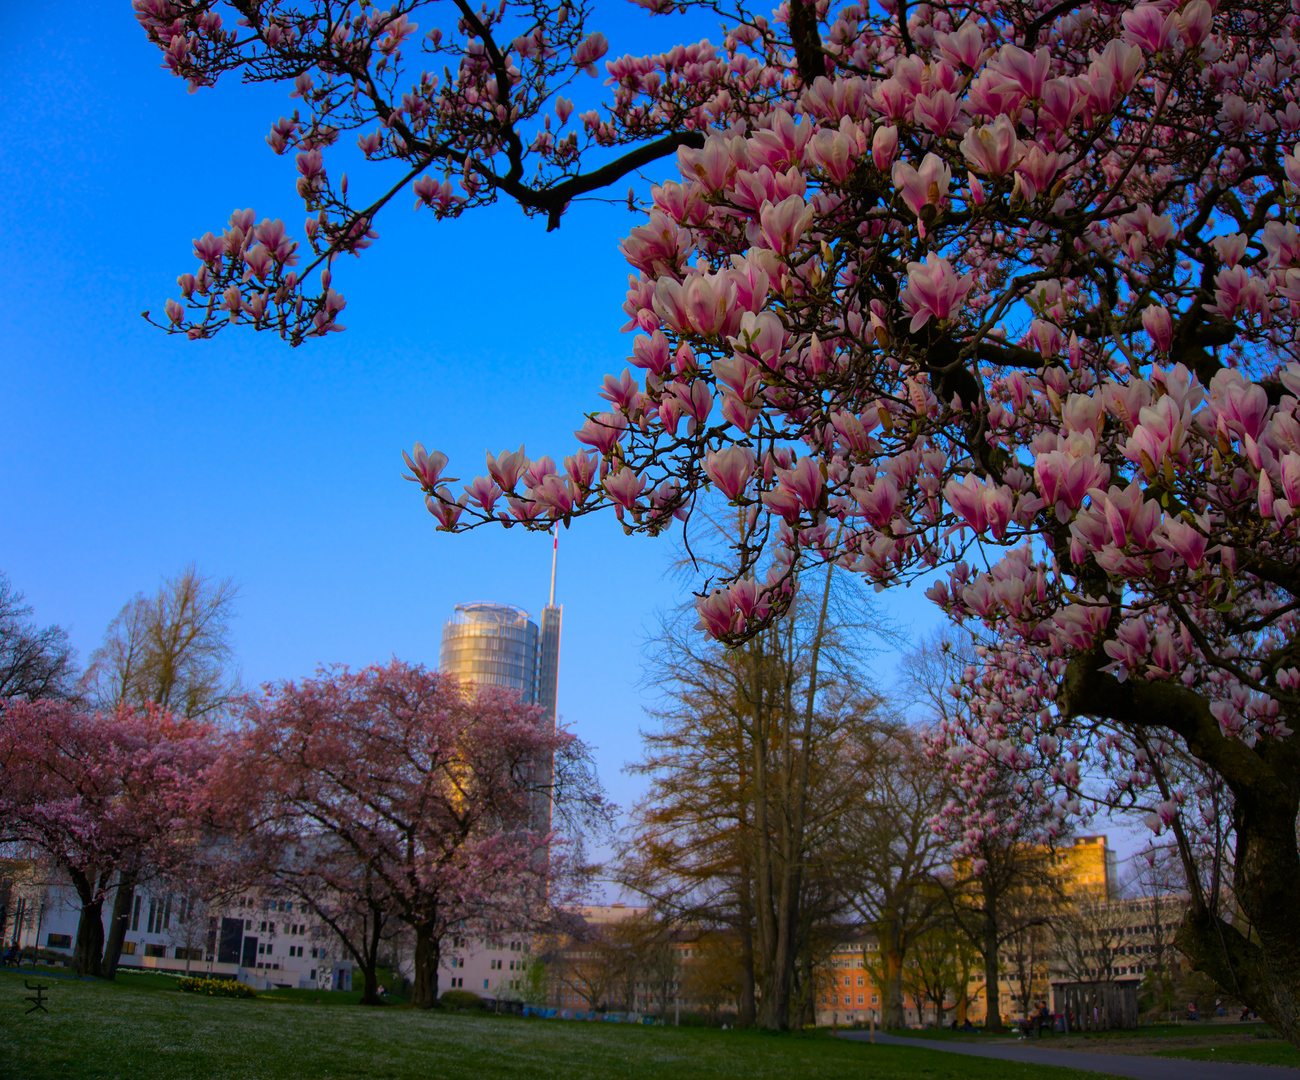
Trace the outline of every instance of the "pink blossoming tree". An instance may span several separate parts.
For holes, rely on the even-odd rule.
[[[541,707],[520,705],[517,696],[497,688],[462,688],[453,677],[396,661],[355,672],[332,667],[313,679],[269,685],[242,713],[243,732],[222,765],[218,787],[232,822],[242,818],[246,852],[255,853],[264,879],[296,894],[336,931],[365,974],[365,1001],[378,1002],[375,968],[385,927],[400,920],[415,935],[413,1004],[427,1008],[436,1005],[443,940],[454,926],[508,925],[518,929],[545,922],[554,903],[564,900],[571,885],[563,840],[551,831],[550,818],[537,812],[539,800],[553,800],[560,820],[580,821],[605,812],[582,742],[547,723]]]
[[[1300,1043],[1300,932],[1291,913],[1300,890],[1300,742],[1293,730],[1300,711],[1300,425],[1297,14],[1280,0],[1201,0],[1055,5],[1037,0],[871,6],[790,0],[768,16],[734,3],[641,1],[653,14],[699,5],[720,17],[721,40],[607,61],[609,103],[575,116],[567,87],[607,51],[583,4],[503,4],[494,10],[401,3],[390,9],[251,2],[231,28],[205,0],[135,0],[139,19],[175,71],[198,88],[229,72],[292,83],[300,109],[271,130],[272,149],[297,151],[310,263],[279,224],[239,211],[223,234],[202,237],[163,325],[198,338],[242,321],[298,341],[337,328],[332,260],[372,242],[375,216],[401,185],[358,200],[325,160],[346,130],[369,156],[402,160],[419,204],[444,217],[505,195],[555,225],[569,200],[675,151],[677,178],[665,179],[627,240],[629,367],[607,377],[568,457],[499,454],[458,493],[442,480],[446,459],[417,445],[408,463],[440,528],[458,531],[491,521],[540,529],[609,507],[627,530],[660,532],[706,497],[727,499],[748,513],[730,572],[702,590],[700,626],[722,641],[739,641],[784,612],[798,568],[830,559],[884,588],[928,576],[930,596],[956,619],[981,623],[996,641],[964,675],[965,715],[946,732],[963,791],[946,820],[971,845],[997,823],[984,798],[999,767],[1015,771],[1021,807],[1049,832],[1091,795],[1144,815],[1154,833],[1172,832],[1192,889],[1178,948]],[[1241,921],[1197,860],[1212,838]]]
[[[106,951],[103,924],[104,904],[111,894],[140,882],[185,875],[199,842],[206,808],[204,775],[216,755],[210,726],[176,718],[156,709],[121,708],[112,714],[90,713],[69,702],[9,702],[0,705],[0,828],[5,839],[25,846],[66,874],[82,904],[73,958],[78,974],[113,978],[129,911],[113,921]]]

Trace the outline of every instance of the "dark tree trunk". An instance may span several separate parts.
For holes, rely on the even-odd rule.
[[[906,1028],[903,1002],[901,929],[896,918],[883,926],[883,932],[878,934],[881,951],[884,985],[880,986],[882,1008],[881,1013],[881,1025],[886,1030]]]
[[[70,876],[77,891],[82,904],[72,961],[76,972],[83,977],[100,977],[102,973],[102,960],[104,948],[103,911],[102,893],[96,888],[97,882],[80,871],[71,871]]]
[[[741,985],[738,1006],[737,1024],[741,1027],[754,1027],[756,1016],[756,999],[755,960],[752,933],[748,925],[741,929],[742,962],[741,967]]]
[[[420,923],[415,928],[414,973],[411,1002],[417,1008],[432,1009],[438,1004],[438,973],[441,940],[429,923]]]
[[[986,912],[982,948],[985,972],[986,1018],[986,1030],[999,1033],[1006,1030],[1003,1024],[1000,1009],[1000,974],[998,950],[998,930],[996,921],[990,912]]]
[[[111,916],[108,940],[105,949],[102,969],[103,977],[110,980],[114,980],[119,963],[125,935],[129,927],[129,921],[135,893],[135,882],[133,874],[121,873],[119,877]]]

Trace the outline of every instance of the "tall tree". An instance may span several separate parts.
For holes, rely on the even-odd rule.
[[[283,224],[238,211],[222,236],[202,236],[164,325],[197,340],[241,322],[300,341],[338,329],[332,260],[370,245],[376,216],[407,182],[442,217],[503,196],[556,224],[568,204],[676,149],[679,178],[654,187],[647,219],[627,236],[629,328],[642,330],[625,372],[604,381],[605,410],[590,415],[562,472],[552,458],[496,460],[458,494],[443,480],[444,457],[416,449],[412,473],[441,528],[521,522],[532,529],[607,508],[631,531],[661,532],[714,484],[747,513],[746,539],[701,609],[714,636],[733,643],[781,616],[794,575],[832,559],[884,587],[948,568],[929,595],[954,618],[983,621],[998,640],[972,752],[996,741],[1021,770],[1063,775],[1084,754],[1124,754],[1118,781],[1142,790],[1158,823],[1174,829],[1191,893],[1179,948],[1300,1044],[1300,928],[1285,913],[1299,891],[1300,645],[1294,611],[1300,599],[1300,300],[1294,83],[1299,22],[1289,2],[1061,5],[1005,0],[974,7],[790,3],[772,20],[742,4],[647,2],[652,13],[688,6],[722,14],[723,39],[609,61],[610,104],[576,113],[564,93],[608,48],[583,5],[518,3],[441,26],[431,4],[346,15],[324,0],[247,4],[241,31],[227,31],[206,0],[140,0],[137,16],[169,68],[197,89],[228,73],[293,85],[301,112],[276,124],[268,141],[280,153],[294,146],[314,261],[300,266]],[[1149,763],[1178,746],[1220,778],[1237,845],[1230,885],[1253,934],[1236,926],[1198,872],[1200,789],[1164,789]],[[336,136],[354,128],[368,157],[403,162],[405,174],[343,189]],[[1061,789],[1047,782],[1026,797],[1050,805]]]
[[[69,643],[67,632],[56,624],[41,628],[31,621],[32,609],[21,592],[15,589],[5,574],[0,571],[0,700],[20,698],[30,701],[44,698],[69,699],[75,696],[75,652]]]
[[[645,733],[646,758],[632,768],[651,777],[651,789],[636,809],[634,827],[624,854],[622,880],[679,917],[735,932],[744,971],[739,1020],[781,1030],[790,1025],[800,971],[799,959],[813,927],[844,907],[843,891],[826,883],[841,871],[833,858],[836,821],[857,794],[856,778],[841,766],[870,741],[879,703],[862,666],[866,638],[860,620],[828,574],[802,594],[785,619],[733,651],[710,643],[680,621],[668,623],[655,646],[653,677],[667,703],[655,713],[661,728]]]
[[[91,655],[84,682],[90,698],[101,707],[112,708],[120,704],[138,706],[153,705],[183,717],[195,718],[224,708],[239,689],[238,673],[233,670],[234,650],[230,623],[238,590],[230,578],[217,580],[201,575],[192,563],[175,576],[164,580],[152,597],[140,592],[120,610],[106,630],[103,642]]]
[[[946,884],[947,901],[954,923],[982,960],[988,1031],[1004,1031],[999,992],[1004,973],[1003,950],[1010,944],[1019,944],[1015,962],[1032,978],[1034,934],[1045,930],[1052,922],[1062,894],[1053,851],[1040,842],[1041,832],[1016,807],[1012,799],[989,800],[989,804],[999,806],[998,818],[969,843]]]
[[[838,840],[847,872],[845,882],[853,909],[875,938],[879,950],[874,954],[864,948],[863,954],[881,994],[882,1023],[885,1028],[906,1028],[903,991],[905,963],[919,938],[945,913],[944,894],[935,877],[948,866],[952,845],[932,827],[950,795],[945,766],[929,756],[925,731],[896,723],[880,733],[853,756],[856,796],[841,819]]]
[[[567,893],[560,837],[536,831],[530,808],[539,791],[538,757],[555,756],[548,786],[558,821],[581,825],[607,812],[584,745],[564,729],[548,730],[539,707],[520,705],[517,696],[494,688],[462,688],[454,678],[395,660],[355,672],[339,667],[322,670],[314,679],[270,685],[242,709],[243,735],[225,761],[217,783],[236,821],[242,818],[254,844],[267,853],[266,873],[290,883],[326,917],[331,911],[320,897],[349,897],[367,918],[368,935],[339,933],[365,975],[368,1000],[378,991],[374,969],[384,921],[398,918],[414,933],[414,1005],[431,1009],[438,1001],[438,971],[444,939],[454,927],[493,922],[522,927],[542,922]]]

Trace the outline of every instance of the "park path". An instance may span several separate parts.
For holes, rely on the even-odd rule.
[[[1057,1050],[1011,1043],[997,1044],[956,1043],[937,1040],[903,1038],[878,1033],[875,1038],[878,1043],[914,1047],[1029,1064],[1062,1066],[1140,1080],[1300,1080],[1300,1069],[1278,1066],[1212,1062],[1184,1059]],[[840,1037],[867,1042],[871,1037],[868,1032],[844,1032]]]

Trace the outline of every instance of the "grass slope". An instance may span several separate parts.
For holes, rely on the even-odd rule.
[[[7,1080],[325,1080],[360,1077],[370,1080],[577,1080],[914,1080],[1098,1080],[1099,1074],[962,1057],[921,1049],[879,1046],[835,1040],[825,1033],[779,1036],[742,1032],[432,1014],[401,1007],[336,1009],[302,1001],[233,1000],[192,996],[141,977],[115,985],[83,980],[45,978],[51,1013],[25,1015],[23,975],[0,974],[0,1076]]]

